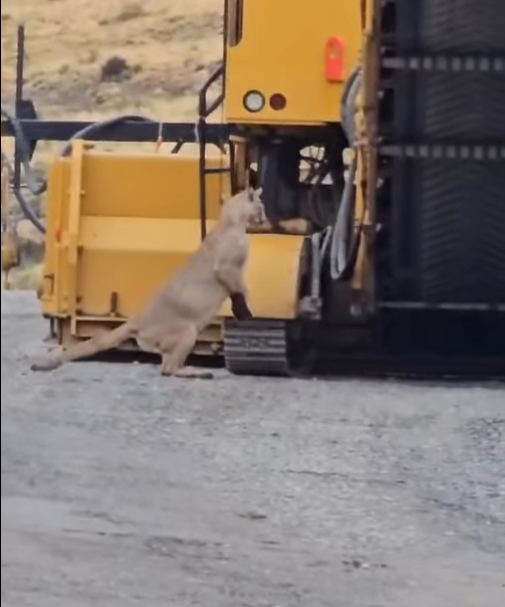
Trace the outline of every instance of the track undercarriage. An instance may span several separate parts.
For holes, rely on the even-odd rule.
[[[224,340],[224,363],[233,374],[276,376],[286,377],[315,375],[352,376],[389,376],[419,378],[505,379],[504,349],[505,337],[505,318],[503,314],[470,319],[443,315],[437,318],[431,313],[423,319],[417,315],[413,318],[396,313],[390,318],[384,318],[382,324],[357,327],[328,325],[316,323],[305,326],[297,321],[271,321],[259,320],[240,323],[229,321],[225,323]],[[448,319],[452,325],[448,328]]]

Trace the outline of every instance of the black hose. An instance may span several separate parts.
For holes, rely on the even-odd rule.
[[[18,188],[14,188],[13,192],[25,217],[32,223],[39,232],[46,234],[46,228],[31,208],[22,193]],[[9,160],[2,150],[2,160],[7,169],[9,180],[14,178],[14,170]]]
[[[1,105],[1,111],[2,115],[11,125],[15,134],[15,140],[17,145],[17,149],[25,175],[26,185],[33,194],[37,196],[45,192],[47,188],[47,182],[44,180],[38,180],[30,165],[31,155],[31,150],[18,119],[12,115]]]
[[[40,220],[30,206],[19,189],[15,189],[13,192],[25,216],[34,226],[38,231],[45,235],[46,234],[46,230],[45,226]]]
[[[101,131],[105,130],[110,127],[122,122],[144,122],[158,124],[158,122],[151,119],[136,115],[124,115],[122,116],[117,116],[113,118],[91,124],[77,132],[66,142],[60,153],[60,156],[65,157],[69,155],[71,151],[73,141],[77,139],[86,139],[91,135],[95,135]]]
[[[33,195],[38,196],[45,192],[47,188],[47,184],[46,180],[38,180],[30,165],[31,155],[31,150],[18,119],[1,106],[1,111],[2,115],[11,125],[14,131],[17,149],[24,172],[27,187]],[[19,188],[14,184],[13,192],[24,215],[35,227],[40,232],[45,234],[46,230],[44,225],[33,211]],[[2,160],[6,167],[9,177],[9,182],[14,183],[15,170],[2,149]]]

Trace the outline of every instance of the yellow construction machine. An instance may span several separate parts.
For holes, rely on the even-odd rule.
[[[329,367],[334,371],[367,372],[391,370],[395,372],[476,373],[505,376],[505,4],[502,0],[483,0],[476,5],[465,0],[227,0],[224,4],[223,62],[200,90],[197,124],[165,123],[132,115],[97,123],[38,120],[34,106],[22,96],[23,33],[20,29],[16,112],[3,112],[3,134],[16,137],[17,163],[28,162],[37,140],[48,139],[67,141],[48,173],[46,197],[46,246],[41,304],[44,316],[51,321],[55,338],[64,345],[120,323],[136,311],[159,283],[188,260],[215,221],[223,199],[245,187],[261,187],[269,224],[251,235],[247,280],[254,320],[235,322],[227,305],[200,338],[194,353],[223,358],[229,371],[246,374],[287,375]],[[91,142],[100,141],[173,141],[173,152],[99,152]],[[198,142],[199,154],[185,154],[184,144]],[[219,84],[218,98],[209,103],[209,89]],[[221,111],[222,122],[207,121],[214,111]],[[19,195],[19,168],[12,187]]]

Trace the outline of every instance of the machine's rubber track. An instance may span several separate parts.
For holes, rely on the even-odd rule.
[[[253,375],[286,377],[291,375],[291,371],[288,356],[287,322],[272,320],[266,320],[236,321],[231,319],[225,321],[224,334],[224,352],[226,368],[233,374],[242,375]]]
[[[327,375],[349,377],[391,377],[407,379],[442,380],[451,379],[505,381],[505,370],[502,360],[497,359],[447,356],[404,354],[391,355],[386,353],[358,352],[352,353],[327,350],[324,346],[318,349],[311,371],[315,371],[317,375]],[[288,322],[265,320],[239,321],[227,320],[225,324],[224,340],[225,367],[233,374],[242,375],[284,377],[305,376],[302,366],[300,370],[290,357]],[[309,344],[305,344],[304,350],[309,348]]]

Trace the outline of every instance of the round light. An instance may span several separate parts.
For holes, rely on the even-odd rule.
[[[285,96],[280,93],[274,93],[270,98],[269,102],[272,109],[278,111],[283,110],[286,106],[287,101]]]
[[[246,109],[250,112],[258,112],[264,108],[265,102],[265,98],[261,92],[257,91],[248,91],[244,96],[243,102]]]

